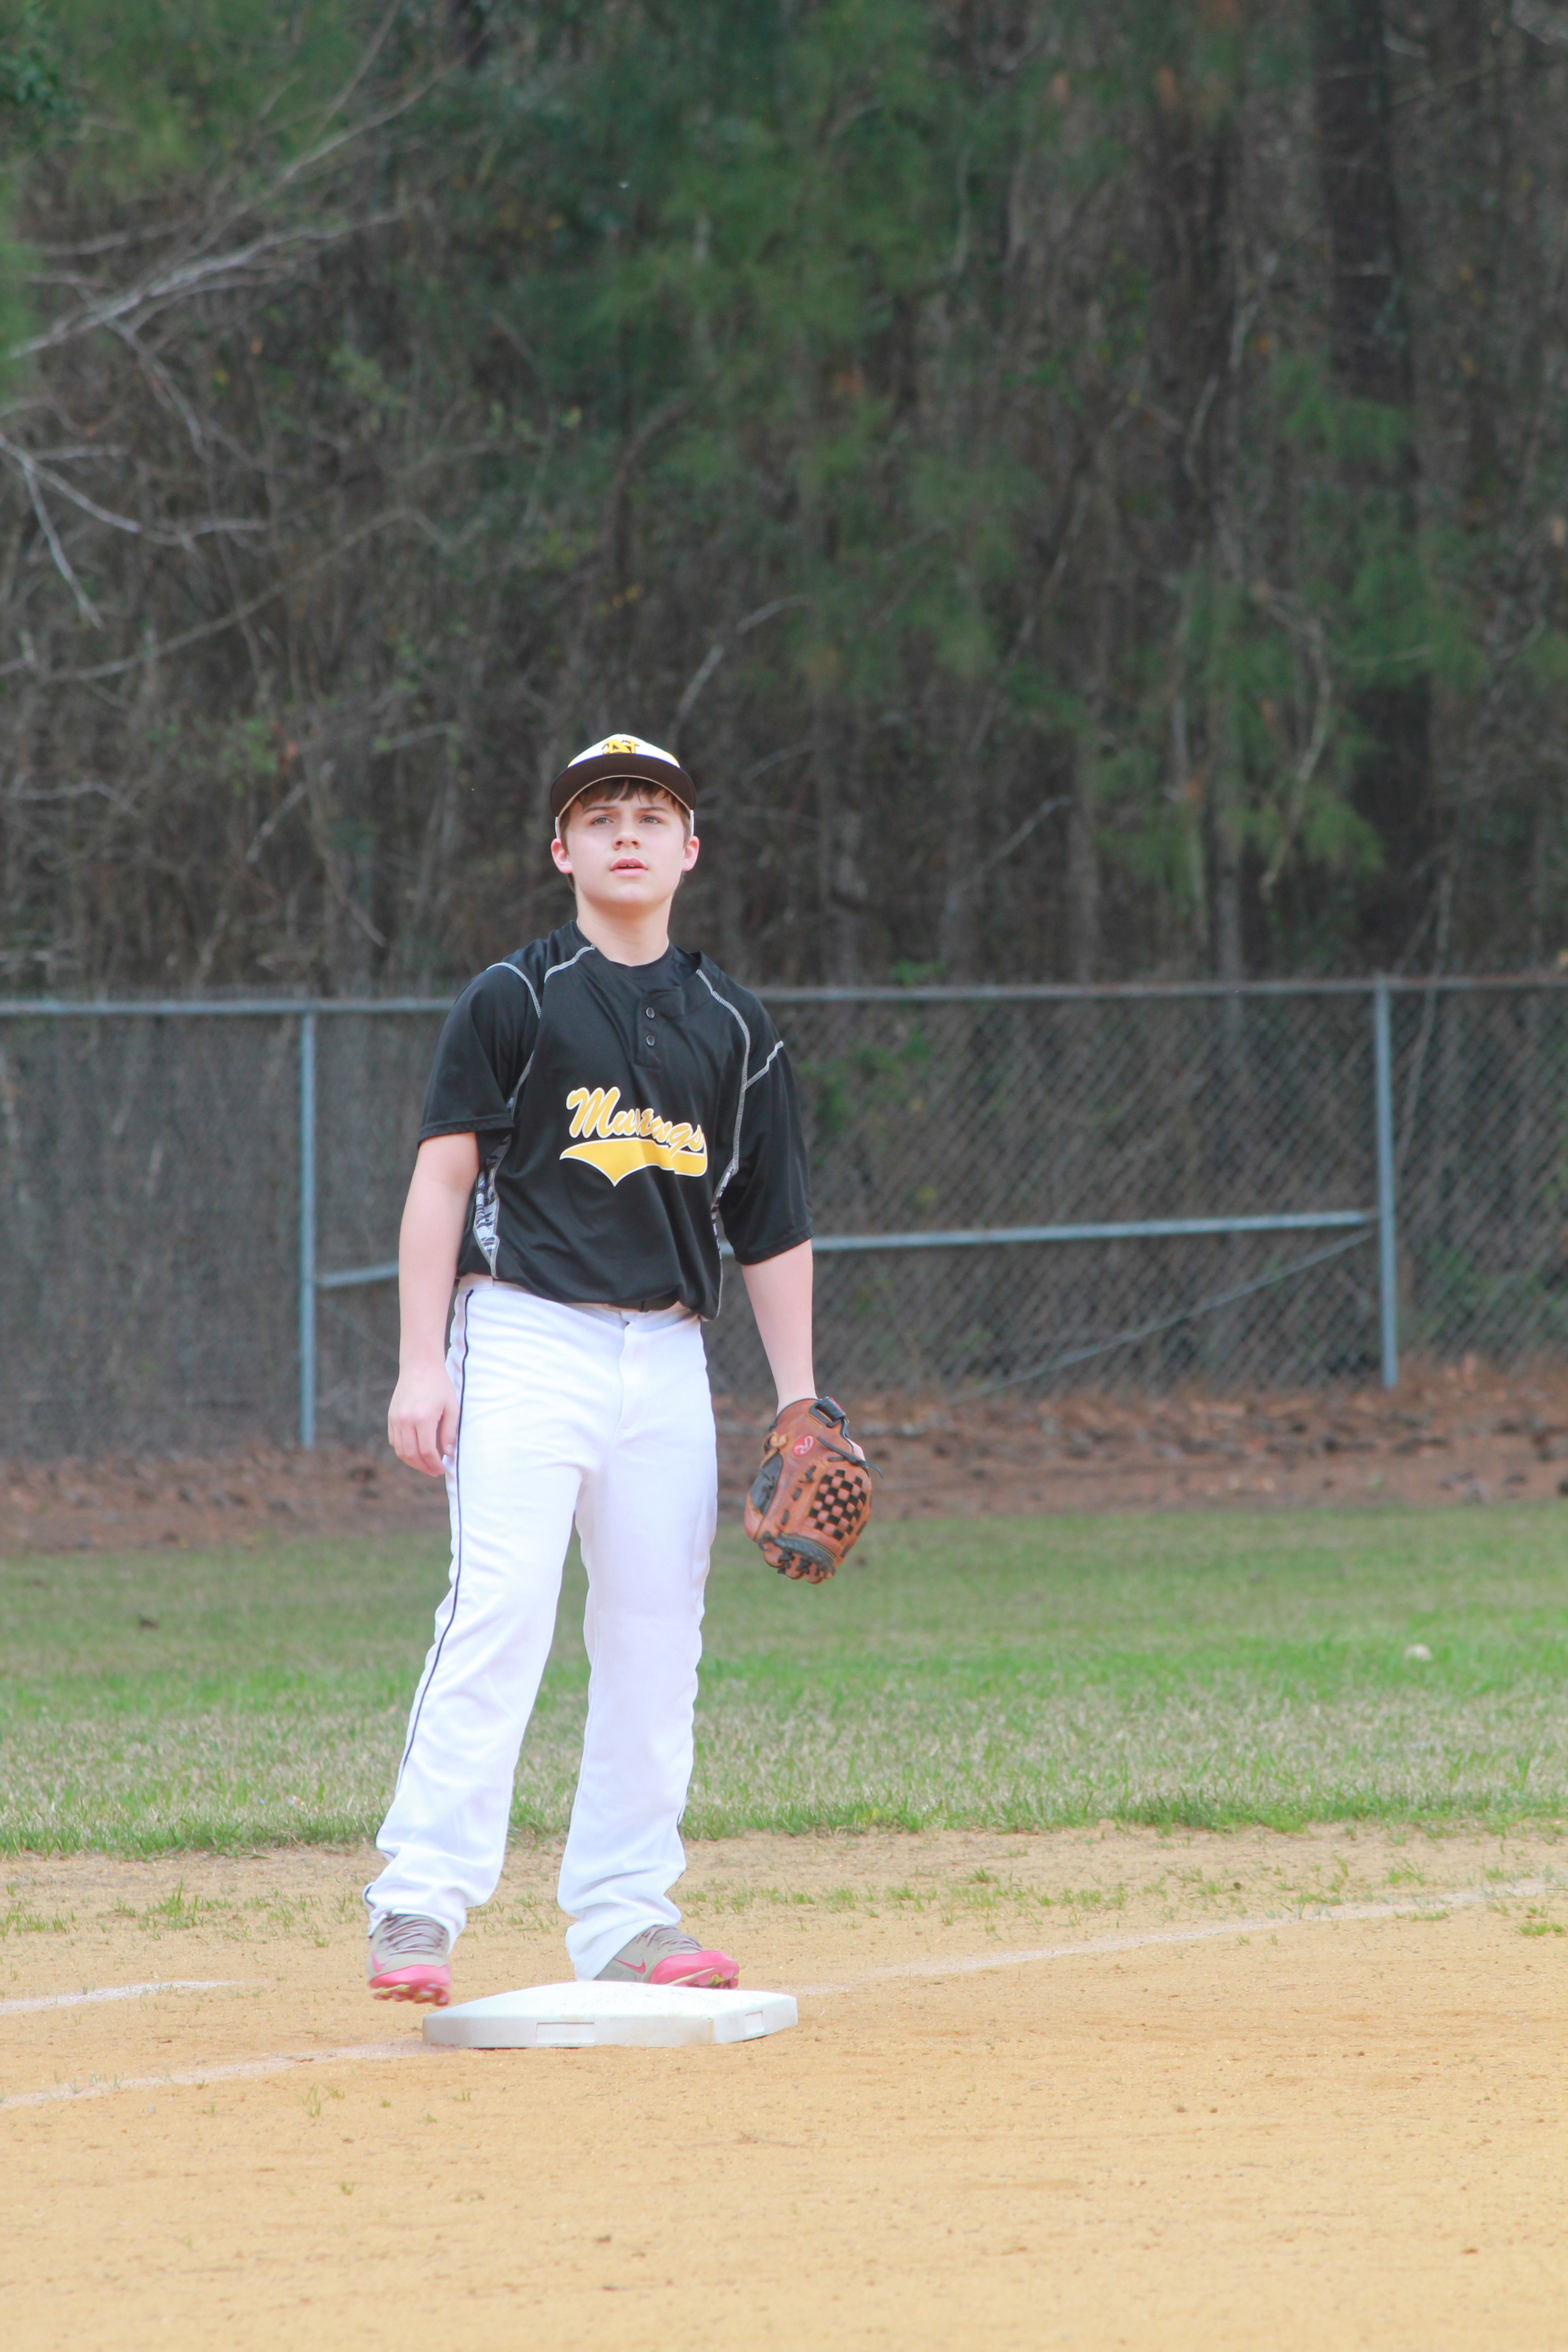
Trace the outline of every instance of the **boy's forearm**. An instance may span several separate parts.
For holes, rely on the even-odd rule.
[[[444,1359],[447,1313],[450,1306],[462,1230],[460,1221],[448,1234],[444,1219],[438,1225],[429,1219],[412,1218],[405,1213],[401,1234],[399,1255],[400,1365],[404,1370],[421,1362],[440,1363]]]
[[[471,1173],[461,1144],[473,1145],[473,1139],[438,1139],[448,1149],[426,1160],[429,1145],[422,1152],[412,1180],[401,1225],[399,1251],[400,1361],[405,1370],[415,1364],[439,1364],[444,1360],[447,1317],[478,1156],[475,1145]]]
[[[758,1329],[775,1383],[779,1408],[816,1392],[813,1354],[813,1262],[811,1244],[807,1242],[777,1256],[742,1268]]]

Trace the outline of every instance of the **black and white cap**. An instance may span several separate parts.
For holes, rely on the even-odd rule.
[[[557,825],[569,804],[587,788],[607,781],[633,780],[658,785],[671,793],[689,813],[695,810],[694,782],[672,755],[657,745],[628,734],[614,735],[581,751],[555,779],[551,790],[551,808]]]

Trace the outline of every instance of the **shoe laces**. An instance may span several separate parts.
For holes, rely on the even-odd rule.
[[[421,1914],[392,1914],[385,1917],[375,1929],[374,1939],[379,1952],[415,1958],[445,1958],[447,1946],[447,1933],[439,1922]]]
[[[646,1931],[639,1940],[651,1948],[661,1952],[679,1951],[698,1951],[703,1948],[698,1941],[678,1925],[661,1925]]]

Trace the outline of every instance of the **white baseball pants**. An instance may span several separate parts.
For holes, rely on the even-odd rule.
[[[716,1513],[716,1442],[700,1322],[680,1307],[659,1313],[561,1305],[479,1277],[460,1286],[447,1358],[459,1402],[458,1433],[447,1474],[453,1536],[450,1577],[414,1704],[396,1790],[376,1842],[388,1864],[365,1892],[373,1924],[389,1911],[424,1913],[459,1935],[468,1908],[490,1898],[503,1865],[516,1760],[552,1642],[565,1551],[575,1517],[589,1583],[584,1630],[591,1673],[584,1752],[557,1897],[574,1920],[565,1941],[578,1979],[593,1979],[635,1934],[680,1916],[667,1892],[686,1867],[678,1827],[689,1783],[704,1590]]]

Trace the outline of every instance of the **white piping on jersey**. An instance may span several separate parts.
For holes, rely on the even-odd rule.
[[[481,1162],[476,1183],[471,1217],[473,1236],[494,1278],[500,1245],[499,1218],[500,1203],[495,1183],[496,1175],[509,1148],[515,1127],[518,1103],[537,1051],[538,1024],[542,1023],[541,1001],[525,971],[510,960],[500,960],[485,970],[507,970],[522,982],[531,999],[536,1020],[536,1043],[508,1099],[507,1108],[513,1128]]]
[[[535,1047],[524,1066],[507,1106],[515,1119],[516,1108],[537,1052],[537,1035]],[[525,973],[515,964],[507,962],[500,967],[513,971],[528,989],[538,1020],[542,1023],[542,1014],[540,1001]],[[558,972],[565,971],[593,950],[593,943],[589,942],[563,964],[548,969],[543,975],[543,985]],[[494,1266],[492,1260],[491,1270],[493,1276]]]
[[[784,1042],[781,1036],[777,1041],[762,1066],[745,1081],[744,1091],[761,1079],[771,1066],[772,1063],[784,1049]]]
[[[593,942],[588,942],[571,958],[559,966],[552,967],[545,971],[542,984],[546,985],[551,979],[570,969],[585,955],[594,951]]]
[[[526,973],[516,964],[509,960],[502,960],[485,970],[504,969],[517,976],[528,991],[538,1021],[542,1022],[542,1015],[540,999]],[[537,1052],[537,1036],[535,1047],[526,1062],[510,1097],[507,1108],[515,1120],[516,1108]],[[543,975],[544,984],[558,972],[566,971],[593,950],[593,942],[588,942],[563,964],[548,969]],[[491,1173],[504,1155],[504,1146],[491,1163]],[[489,1253],[492,1276],[494,1272],[493,1251]]]
[[[752,1083],[763,1076],[783,1048],[783,1039],[778,1039],[762,1066],[753,1074],[750,1072],[751,1036],[748,1025],[739,1009],[719,992],[700,965],[696,973],[716,1003],[726,1010],[741,1028],[742,1038],[742,1075],[731,1157],[710,1202],[713,1210],[737,1169],[741,1154],[745,1095]],[[528,990],[537,1015],[542,1018],[540,1001],[526,975],[516,964],[505,961],[486,969],[504,969],[513,972]],[[542,985],[567,970],[594,950],[589,941],[572,957],[544,971]],[[508,1107],[513,1110],[534,1056],[531,1054]]]
[[[517,976],[528,991],[537,1016],[541,1010],[539,998],[526,974],[513,962],[504,960],[486,967],[486,971],[499,969],[506,970]]]
[[[503,960],[486,968],[486,971],[499,969],[509,971],[520,979],[529,993],[537,1019],[542,1021],[542,1009],[539,997],[526,973],[516,964],[509,960]],[[537,1051],[537,1041],[534,1051],[531,1053],[509,1099],[508,1108],[514,1115],[517,1102]]]
[[[743,1042],[742,1079],[738,1097],[737,1110],[731,1155],[723,1175],[711,1198],[710,1208],[716,1212],[720,1199],[737,1169],[741,1153],[745,1094],[750,1083],[749,1071],[751,1043],[749,1028],[739,1009],[717,991],[700,964],[697,974],[716,1002],[725,1008],[742,1029]]]

